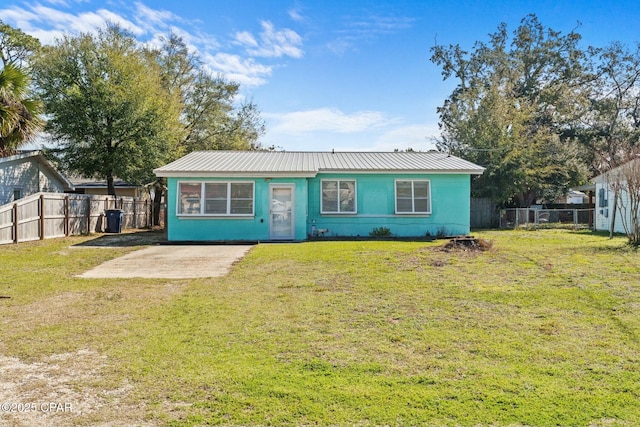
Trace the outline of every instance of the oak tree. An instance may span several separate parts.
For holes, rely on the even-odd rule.
[[[528,15],[510,37],[504,22],[487,42],[477,42],[469,53],[457,45],[436,45],[431,50],[431,60],[440,66],[445,80],[452,78],[457,81],[456,87],[438,110],[442,135],[439,148],[460,155],[485,167],[485,173],[472,183],[472,191],[476,196],[493,198],[499,204],[513,203],[522,206],[528,206],[538,198],[550,200],[570,186],[584,180],[586,172],[575,139],[563,137],[566,131],[576,119],[583,101],[582,86],[585,80],[585,55],[579,46],[580,35],[573,31],[565,35],[542,25],[535,15]]]
[[[166,90],[162,78],[162,71],[159,65],[147,55],[133,36],[117,26],[111,24],[92,35],[65,36],[53,46],[45,47],[38,56],[34,68],[34,76],[48,116],[47,130],[58,147],[53,151],[66,169],[84,176],[107,180],[108,194],[115,195],[114,178],[118,177],[133,184],[145,184],[153,179],[153,170],[179,155],[178,143],[183,137],[184,131],[180,118],[182,104],[180,98]]]

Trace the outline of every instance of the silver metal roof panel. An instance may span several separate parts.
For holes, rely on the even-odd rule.
[[[312,176],[322,172],[335,172],[428,173],[459,173],[480,174],[484,171],[482,167],[457,157],[438,152],[310,152],[260,151],[196,151],[153,171],[159,177],[222,176]]]

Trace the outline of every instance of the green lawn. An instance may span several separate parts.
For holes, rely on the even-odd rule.
[[[442,242],[361,241],[258,245],[225,278],[194,280],[94,280],[74,278],[75,274],[132,249],[68,248],[88,237],[47,241],[0,247],[0,295],[12,297],[0,300],[0,354],[36,366],[58,360],[76,375],[64,379],[78,408],[86,398],[95,407],[50,419],[62,425],[129,424],[182,426],[231,425],[624,426],[640,426],[640,254],[626,246],[622,237],[612,239],[587,232],[543,230],[535,231],[488,231],[475,234],[493,242],[491,250],[483,252],[442,251]],[[31,396],[51,396],[34,386]],[[69,364],[60,355],[75,355]]]

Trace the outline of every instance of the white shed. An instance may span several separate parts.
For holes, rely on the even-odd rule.
[[[6,204],[26,196],[40,192],[64,192],[73,190],[73,185],[44,157],[40,151],[30,151],[28,152],[23,152],[10,156],[0,158],[0,205]]]

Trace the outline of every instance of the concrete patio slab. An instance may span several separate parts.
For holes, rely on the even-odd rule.
[[[218,277],[226,275],[231,266],[240,259],[253,247],[248,245],[160,245],[138,250],[104,263],[78,276],[84,278],[153,278],[180,279]]]

